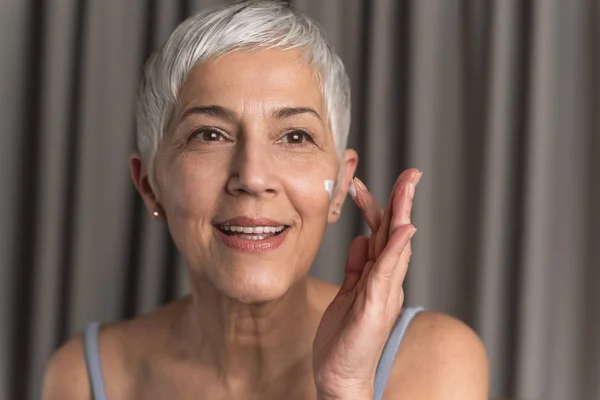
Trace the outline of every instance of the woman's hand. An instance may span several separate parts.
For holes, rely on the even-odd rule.
[[[404,294],[402,286],[411,254],[410,241],[416,230],[409,221],[415,189],[422,173],[415,169],[408,169],[399,176],[384,212],[365,186],[357,179],[355,202],[363,211],[371,232],[370,237],[362,236],[355,238],[350,247],[346,263],[344,280],[338,293],[323,315],[313,345],[313,366],[318,399],[372,399],[375,373],[382,351],[393,326],[399,315],[403,304]]]

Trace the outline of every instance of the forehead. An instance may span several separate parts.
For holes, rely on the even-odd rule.
[[[180,92],[180,103],[184,106],[191,103],[206,103],[224,105],[234,108],[248,107],[259,103],[261,107],[294,106],[314,107],[322,112],[324,104],[317,76],[309,64],[303,59],[301,50],[286,50],[270,49],[270,50],[236,51],[208,62],[201,63],[192,69]]]

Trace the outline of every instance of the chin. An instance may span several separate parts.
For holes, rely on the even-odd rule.
[[[291,281],[289,276],[275,273],[270,273],[266,271],[253,271],[249,273],[245,272],[235,277],[228,277],[227,281],[219,285],[223,293],[230,298],[245,304],[258,304],[276,300],[281,298],[287,293],[294,282]]]

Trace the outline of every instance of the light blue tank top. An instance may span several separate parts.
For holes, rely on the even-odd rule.
[[[403,312],[393,329],[386,343],[377,367],[374,385],[374,400],[381,400],[385,386],[400,344],[410,323],[417,314],[425,309],[422,307],[407,307]],[[91,384],[92,398],[95,400],[107,400],[102,372],[98,341],[98,335],[100,326],[100,322],[91,322],[86,326],[84,334],[84,349],[89,378]]]

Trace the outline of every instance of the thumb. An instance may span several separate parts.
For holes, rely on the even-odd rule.
[[[356,284],[360,278],[363,270],[368,260],[368,256],[369,238],[366,236],[357,236],[352,242],[349,249],[344,272],[344,278],[339,293],[344,293],[352,289]]]

